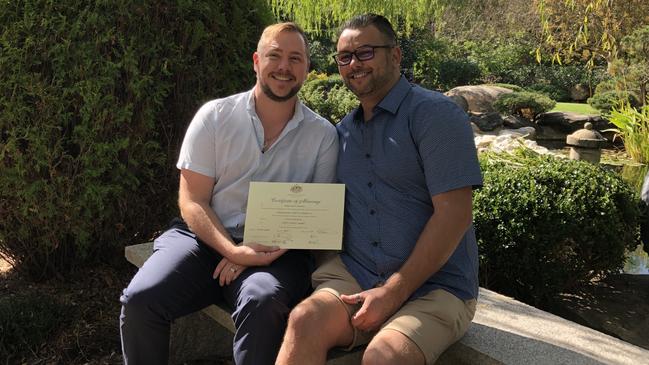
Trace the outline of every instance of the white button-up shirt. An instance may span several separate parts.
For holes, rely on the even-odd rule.
[[[187,169],[216,179],[212,194],[211,206],[224,226],[234,238],[242,240],[249,186],[250,181],[297,182],[316,182],[325,183],[334,182],[338,150],[338,140],[334,126],[298,101],[295,108],[295,113],[275,142],[266,152],[262,152],[264,138],[262,125],[255,111],[254,93],[250,91],[208,102],[199,109],[189,126],[184,139],[177,164],[178,169]]]

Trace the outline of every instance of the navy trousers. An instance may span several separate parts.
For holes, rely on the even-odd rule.
[[[232,316],[236,329],[233,346],[234,361],[238,365],[249,365],[274,364],[285,329],[288,315],[292,307],[310,293],[310,275],[314,268],[313,260],[306,250],[290,250],[266,267],[249,267],[231,284],[223,287],[219,286],[218,279],[212,279],[212,273],[222,257],[196,237],[181,220],[176,220],[172,227],[155,240],[153,253],[136,274],[120,298],[122,309],[120,317],[120,329],[124,362],[128,365],[153,364],[168,364],[170,325],[174,319],[194,312],[223,299],[233,308]]]

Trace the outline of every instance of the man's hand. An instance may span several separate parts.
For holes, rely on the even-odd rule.
[[[286,249],[280,249],[277,247],[270,247],[254,243],[250,243],[245,245],[234,246],[227,258],[231,262],[240,266],[267,266],[286,252]]]
[[[221,286],[228,285],[238,277],[247,267],[245,266],[235,264],[231,262],[226,258],[223,258],[219,263],[215,269],[213,275],[213,279],[219,278],[219,285]]]
[[[388,289],[384,287],[375,288],[351,295],[341,295],[341,299],[346,303],[352,305],[362,303],[361,308],[352,316],[351,321],[352,326],[362,331],[369,331],[378,329],[385,321],[399,309],[403,302],[399,300],[397,296],[390,293]]]

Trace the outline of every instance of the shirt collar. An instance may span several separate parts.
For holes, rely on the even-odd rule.
[[[412,87],[412,86],[403,75],[402,75],[396,84],[392,88],[384,98],[379,102],[378,107],[387,111],[393,114],[396,114],[399,107],[402,102]]]

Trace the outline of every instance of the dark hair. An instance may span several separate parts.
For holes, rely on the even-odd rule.
[[[357,29],[364,28],[371,25],[375,26],[391,45],[397,45],[397,36],[390,22],[384,16],[371,13],[367,13],[353,17],[341,25],[338,32],[338,39],[345,29]]]

